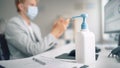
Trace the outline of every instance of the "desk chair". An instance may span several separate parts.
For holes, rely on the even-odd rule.
[[[0,34],[0,50],[1,48],[0,60],[9,60],[10,58],[10,53],[8,47],[7,42],[5,38],[5,35],[4,34]]]

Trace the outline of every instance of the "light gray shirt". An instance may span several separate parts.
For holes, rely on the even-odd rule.
[[[39,27],[35,24],[31,22],[30,26],[26,25],[26,23],[22,18],[21,16],[18,16],[14,17],[11,19],[10,20],[7,24],[5,31],[5,35],[8,45],[10,53],[10,58],[13,59],[25,58],[28,57],[39,54],[45,51],[54,46],[56,42],[56,38],[51,34],[49,34],[45,37],[43,38],[41,37],[41,33]]]

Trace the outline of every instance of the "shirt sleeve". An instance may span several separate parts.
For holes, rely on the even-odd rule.
[[[33,31],[34,31],[36,36],[38,37],[36,37],[38,40],[39,45],[40,43],[41,48],[41,52],[43,52],[49,49],[55,45],[57,44],[57,40],[50,32],[48,35],[44,37],[42,37],[40,29],[36,24],[32,24],[36,27],[33,27]]]
[[[50,38],[51,42],[49,45],[50,46],[57,44],[57,39],[51,34],[48,35],[51,39]]]

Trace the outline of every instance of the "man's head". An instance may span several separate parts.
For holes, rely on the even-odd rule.
[[[16,7],[18,12],[21,14],[25,15],[29,17],[29,15],[36,15],[38,11],[37,4],[37,0],[15,0]]]

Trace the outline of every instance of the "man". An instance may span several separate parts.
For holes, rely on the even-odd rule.
[[[31,21],[37,16],[38,13],[37,0],[15,0],[16,7],[18,12],[18,16],[14,17],[11,19],[10,20],[7,25],[5,32],[5,34],[9,48],[11,54],[10,57],[12,59],[16,59],[28,57],[39,54],[43,52],[52,47],[56,43],[56,39],[59,38],[66,29],[66,28],[69,23],[69,19],[65,20],[62,18],[59,19],[55,21],[55,23],[50,33],[51,34],[49,34],[44,38],[41,37],[41,33],[39,27]]]

